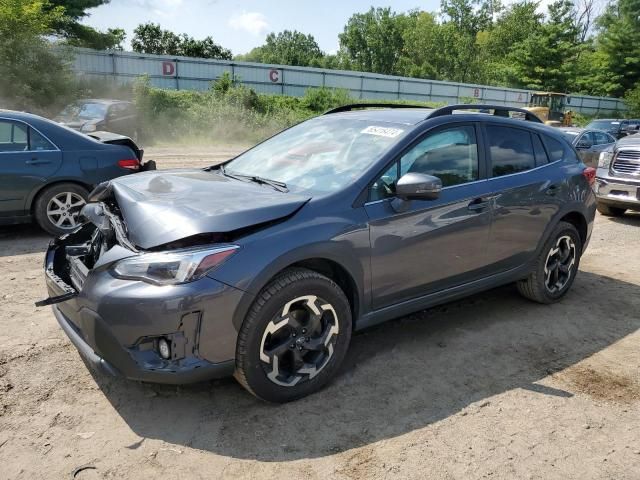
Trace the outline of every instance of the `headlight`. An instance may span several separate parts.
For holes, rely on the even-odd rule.
[[[601,168],[609,168],[610,165],[613,157],[613,152],[609,152],[605,151],[606,152],[601,152],[599,156],[598,167]]]
[[[166,253],[149,253],[123,259],[112,269],[116,277],[143,281],[159,285],[171,285],[189,282],[203,277],[207,273],[221,264],[238,250],[238,246],[233,245],[216,248],[183,250]]]
[[[96,124],[94,123],[86,123],[81,127],[81,131],[84,132],[92,132],[96,131]]]

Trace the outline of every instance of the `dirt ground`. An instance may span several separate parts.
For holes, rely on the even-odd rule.
[[[324,391],[295,403],[277,406],[257,401],[232,380],[182,387],[148,385],[91,374],[58,326],[49,308],[35,308],[33,302],[45,297],[42,264],[47,237],[34,226],[0,227],[0,439],[0,479],[203,479],[222,478],[381,479],[392,478],[477,479],[640,479],[640,215],[629,215],[618,220],[597,216],[594,234],[573,289],[562,302],[548,307],[523,300],[512,287],[506,287],[396,320],[356,335],[341,375]],[[203,150],[178,156],[167,149],[148,149],[146,157],[157,159],[160,167],[213,163],[235,153],[235,148],[217,148],[215,156]]]

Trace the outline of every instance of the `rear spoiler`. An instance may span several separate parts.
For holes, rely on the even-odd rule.
[[[102,143],[109,144],[119,145],[123,145],[127,146],[133,150],[137,157],[139,161],[142,161],[144,150],[138,147],[134,141],[129,137],[110,132],[104,131],[98,131],[94,132],[91,132],[88,136]]]

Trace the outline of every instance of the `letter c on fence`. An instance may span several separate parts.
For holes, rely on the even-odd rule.
[[[166,61],[162,62],[162,72],[163,76],[173,76],[175,73],[175,66],[174,62],[173,62]]]
[[[280,75],[279,70],[275,69],[271,69],[269,73],[269,78],[272,83],[278,83],[280,80]]]

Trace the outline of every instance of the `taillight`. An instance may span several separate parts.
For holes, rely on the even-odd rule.
[[[593,186],[595,182],[596,176],[596,169],[592,167],[588,167],[583,170],[583,175],[587,180],[589,184],[589,185]]]
[[[124,160],[119,160],[117,163],[119,167],[130,170],[139,170],[140,166],[140,161],[137,159],[122,159]]]

